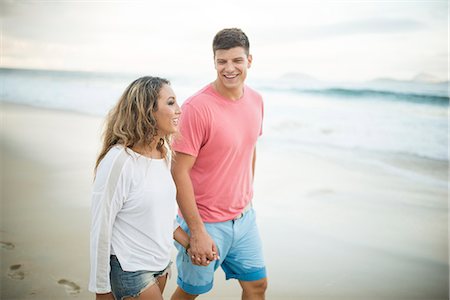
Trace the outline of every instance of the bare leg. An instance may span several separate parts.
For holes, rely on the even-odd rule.
[[[264,300],[265,298],[265,292],[267,288],[267,278],[265,278],[255,281],[239,281],[240,284],[243,290],[242,295],[242,299],[245,300]]]
[[[152,285],[145,289],[139,296],[140,297],[128,297],[124,299],[126,300],[138,299],[141,300],[163,300],[162,294],[158,285],[159,284],[152,284]]]
[[[165,275],[159,276],[157,279],[157,283],[159,288],[161,292],[161,294],[163,294],[167,280],[168,275],[167,274]]]
[[[185,292],[179,287],[178,286],[171,298],[171,300],[194,300],[199,295],[195,295],[189,294]]]

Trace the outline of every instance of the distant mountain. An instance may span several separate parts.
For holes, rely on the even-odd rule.
[[[447,83],[448,85],[448,81],[446,81],[442,80],[435,76],[427,73],[420,73],[415,76],[409,80],[405,80],[389,78],[378,78],[368,81],[369,83],[390,84],[402,84],[415,83],[436,84],[443,84]]]
[[[378,83],[382,84],[391,83],[400,83],[411,82],[408,80],[403,80],[384,77],[382,78],[378,78],[367,81],[367,83]]]
[[[413,78],[412,81],[416,82],[429,83],[441,83],[444,82],[435,76],[427,73],[420,73]]]
[[[355,86],[361,88],[378,91],[386,91],[403,94],[426,95],[434,95],[440,97],[448,97],[448,81],[443,81],[432,75],[424,73],[421,73],[408,80],[403,80],[388,78],[379,78],[365,82]]]

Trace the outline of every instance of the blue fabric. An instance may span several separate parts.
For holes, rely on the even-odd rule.
[[[255,281],[266,277],[266,271],[263,257],[261,241],[256,223],[254,210],[250,208],[241,218],[224,222],[212,223],[205,223],[206,230],[214,241],[219,251],[220,260],[212,262],[207,266],[196,266],[192,264],[190,258],[181,245],[176,242],[174,243],[178,250],[177,261],[178,278],[177,281],[178,286],[186,292],[195,295],[203,294],[212,289],[215,270],[220,266],[224,270],[227,280],[232,278],[244,281]],[[187,225],[183,219],[178,216],[178,221],[180,225],[185,231],[189,233]]]
[[[120,263],[115,255],[111,255],[110,260],[111,271],[110,274],[110,279],[112,292],[114,295],[115,299],[122,299],[128,297],[137,297],[148,287],[156,283],[156,278],[168,272],[171,262],[165,270],[155,272],[149,271],[142,271],[128,272],[123,270]]]

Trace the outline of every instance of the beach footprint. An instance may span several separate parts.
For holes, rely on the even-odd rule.
[[[65,288],[66,292],[70,295],[75,295],[79,293],[80,293],[80,286],[73,282],[65,279],[60,279],[58,282],[58,284],[63,285]]]
[[[15,248],[15,245],[13,243],[0,241],[1,248],[9,250],[11,250]]]
[[[8,277],[15,280],[23,280],[25,276],[25,274],[22,270],[22,265],[20,264],[14,264],[16,265],[11,265],[9,268]]]

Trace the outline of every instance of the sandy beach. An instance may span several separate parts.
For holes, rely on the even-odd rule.
[[[387,299],[391,300],[412,299],[449,299],[448,202],[448,166],[446,162],[410,156],[346,150],[300,147],[295,151],[279,148],[265,140],[263,136],[258,147],[254,203],[263,240],[269,278],[268,299],[334,299]],[[95,299],[87,289],[89,266],[90,191],[93,175],[92,170],[100,142],[101,118],[82,114],[20,106],[1,103],[1,192],[1,299]],[[216,274],[214,291],[198,299],[240,299],[239,286],[236,281],[226,281],[220,269]],[[166,288],[164,298],[168,300],[176,284],[176,269]]]

